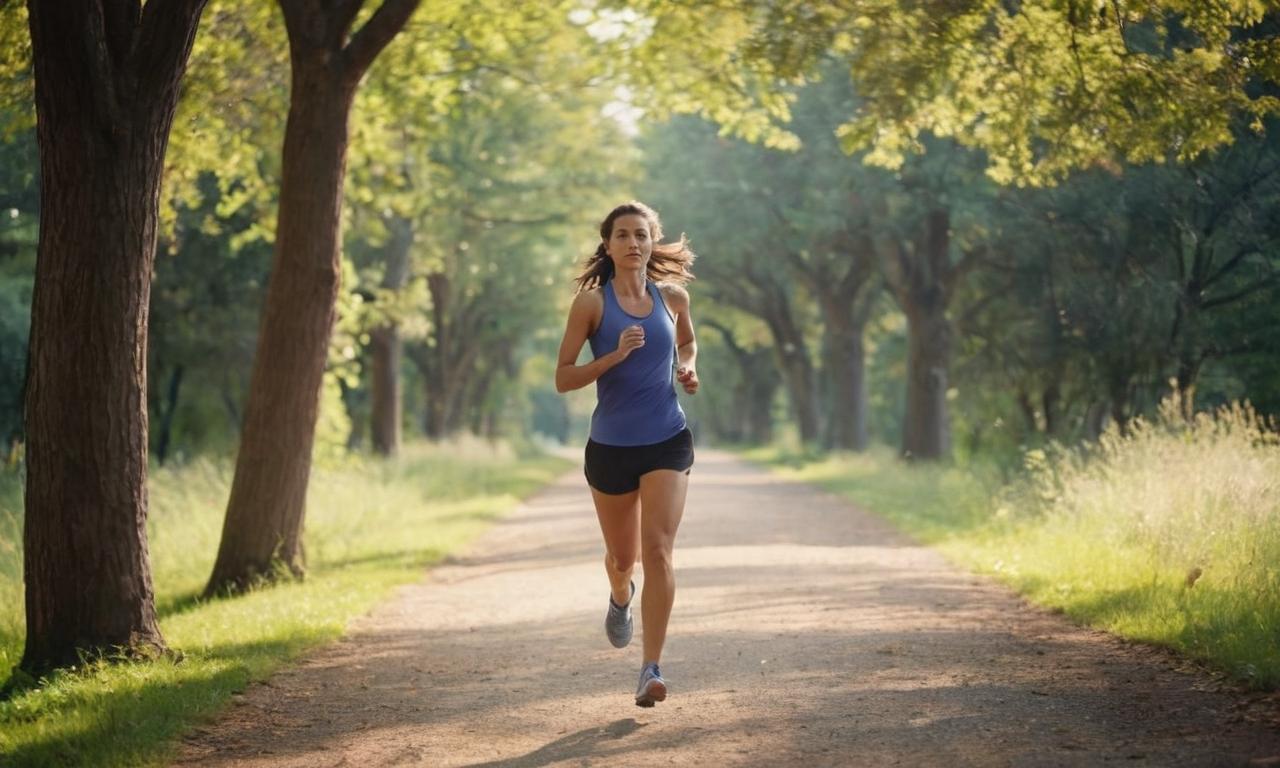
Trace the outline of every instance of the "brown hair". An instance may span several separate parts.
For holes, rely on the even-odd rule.
[[[682,233],[677,243],[660,243],[663,234],[660,219],[656,211],[639,201],[630,201],[614,208],[605,218],[600,227],[601,243],[585,263],[582,271],[575,279],[578,291],[586,290],[604,285],[613,275],[615,270],[613,262],[608,256],[605,244],[611,236],[615,220],[624,215],[641,215],[648,224],[653,245],[652,254],[647,264],[646,275],[649,280],[656,282],[670,282],[683,285],[695,278],[690,268],[696,256],[690,248],[686,237]]]

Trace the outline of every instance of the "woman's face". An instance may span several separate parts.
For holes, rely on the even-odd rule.
[[[653,246],[650,236],[649,223],[645,217],[637,214],[624,214],[615,219],[609,240],[605,244],[607,253],[618,270],[627,269],[644,269],[651,255]]]

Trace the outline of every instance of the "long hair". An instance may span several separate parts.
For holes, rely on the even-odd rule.
[[[655,210],[638,201],[631,201],[615,207],[605,218],[600,227],[601,242],[594,253],[586,261],[582,271],[575,279],[578,292],[604,285],[613,276],[615,269],[613,262],[608,255],[605,244],[611,237],[615,220],[623,215],[640,215],[648,222],[653,248],[646,269],[646,277],[653,282],[668,282],[684,285],[695,278],[690,268],[696,257],[683,233],[677,243],[660,243],[663,236],[660,218]]]

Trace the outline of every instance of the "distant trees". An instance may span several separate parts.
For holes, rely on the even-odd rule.
[[[1103,5],[1084,3],[970,3],[925,7],[896,0],[870,0],[819,5],[802,2],[742,3],[730,9],[655,1],[634,5],[647,21],[647,34],[636,37],[624,68],[660,114],[694,111],[721,125],[723,131],[772,148],[794,148],[803,129],[791,117],[797,87],[818,76],[831,58],[843,64],[859,97],[829,127],[861,161],[910,174],[910,159],[941,137],[973,150],[990,178],[1002,184],[1041,185],[1062,181],[1081,168],[1104,168],[1117,176],[1144,163],[1187,163],[1257,131],[1280,109],[1274,88],[1280,83],[1278,17],[1264,4],[1203,7],[1176,2]],[[934,457],[948,454],[948,401],[955,393],[947,378],[954,333],[947,309],[970,266],[987,252],[980,243],[952,248],[951,203],[944,197],[935,200],[914,229],[879,239],[881,274],[910,321],[909,366],[903,449],[912,456]],[[1177,346],[1176,385],[1188,405],[1200,364],[1220,353],[1201,340],[1201,309],[1243,300],[1274,287],[1267,258],[1253,249],[1206,244],[1206,232],[1196,230],[1204,212],[1181,224],[1184,237],[1166,253],[1181,253],[1174,324],[1164,342],[1143,343],[1139,354],[1121,352],[1122,344],[1102,347],[1106,397],[1098,401],[1120,423],[1129,418],[1138,373],[1164,375],[1167,347]],[[1158,302],[1121,293],[1125,281],[1111,281],[1099,289],[1112,292],[1116,309],[1142,320]],[[699,84],[665,73],[662,51],[692,50]],[[1248,259],[1253,266],[1237,292],[1208,298],[1200,281],[1221,282]],[[1236,206],[1221,198],[1213,218]],[[1042,394],[1057,403],[1052,385]],[[716,33],[704,34],[715,16]],[[597,9],[604,19],[616,10]]]
[[[195,36],[200,0],[115,1],[86,5],[0,5],[0,407],[7,459],[26,429],[29,668],[60,665],[84,647],[163,647],[151,606],[144,533],[147,443],[157,459],[241,442],[213,592],[304,567],[300,535],[323,382],[341,381],[349,412],[378,453],[394,454],[406,427],[433,437],[522,429],[530,406],[556,435],[568,431],[560,400],[539,389],[538,350],[551,344],[575,260],[590,251],[593,226],[607,207],[638,191],[695,240],[705,355],[720,385],[689,405],[703,427],[731,440],[771,440],[779,410],[805,443],[857,451],[875,434],[915,457],[1090,434],[1144,412],[1172,380],[1185,406],[1246,394],[1280,411],[1277,316],[1280,152],[1265,131],[1278,107],[1275,20],[1264,7],[1237,3],[1208,14],[1195,4],[969,3],[926,9],[896,0],[827,3],[553,3],[507,5],[491,0],[424,6],[409,25],[414,0],[238,4],[209,0],[208,33]],[[641,110],[642,155],[606,110]],[[39,136],[40,216],[34,209],[33,136]]]
[[[884,349],[886,328],[901,327],[902,368],[874,370],[877,381],[901,392],[901,426],[886,432],[882,413],[879,439],[900,441],[904,454],[922,458],[947,456],[951,450],[952,407],[959,406],[964,451],[1097,435],[1107,421],[1121,425],[1152,408],[1173,381],[1189,413],[1205,366],[1214,366],[1209,401],[1216,404],[1257,377],[1260,350],[1270,349],[1266,309],[1280,292],[1280,245],[1277,241],[1275,140],[1241,133],[1233,145],[1181,166],[1126,166],[1118,171],[1081,172],[1044,191],[1003,188],[982,177],[984,155],[934,138],[923,156],[907,156],[901,169],[885,171],[846,161],[829,138],[833,117],[851,109],[852,92],[839,77],[797,89],[791,129],[804,146],[790,153],[717,136],[714,127],[688,118],[653,130],[645,144],[655,164],[645,192],[711,256],[699,262],[700,289],[716,300],[702,320],[728,334],[706,340],[732,350],[726,361],[744,359],[741,315],[755,315],[765,329],[775,328],[753,296],[778,291],[793,335],[768,334],[779,362],[795,355],[824,382],[845,365],[828,340],[843,322],[831,309],[859,317],[861,332],[840,335]],[[851,388],[818,387],[822,426],[816,430],[794,415],[800,438],[829,446],[853,447],[838,438],[842,415],[851,409]],[[882,282],[906,323],[895,327],[885,302],[870,301],[847,281],[857,274],[870,287]],[[759,410],[745,389],[730,383],[735,399],[721,408],[737,413]],[[809,388],[785,387],[792,414],[803,414]],[[729,419],[709,420],[724,436],[740,438],[745,429]],[[666,168],[682,168],[690,177],[669,180]]]

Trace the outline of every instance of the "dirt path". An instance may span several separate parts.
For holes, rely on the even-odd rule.
[[[1178,666],[1167,654],[1130,646],[1028,606],[996,585],[955,570],[933,551],[910,544],[877,519],[809,486],[784,483],[722,454],[701,451],[676,552],[678,595],[663,667],[672,695],[655,709],[641,710],[631,702],[640,659],[639,639],[621,652],[608,646],[602,625],[606,594],[597,529],[582,478],[573,472],[497,525],[470,550],[353,625],[349,637],[241,696],[221,720],[185,741],[178,766],[381,766],[870,765],[1161,766],[1280,765],[1280,729],[1240,715],[1240,697],[1215,691],[1210,677]]]

